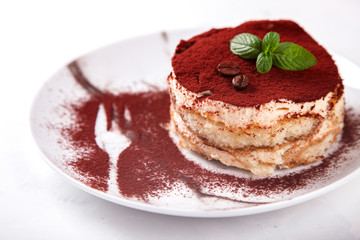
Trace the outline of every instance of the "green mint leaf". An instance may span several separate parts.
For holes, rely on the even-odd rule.
[[[273,63],[276,67],[286,70],[303,70],[311,67],[317,63],[316,58],[308,51],[304,48],[294,43],[288,42],[280,43],[276,50],[272,53]]]
[[[245,59],[255,59],[262,52],[261,45],[261,39],[254,35],[247,33],[241,33],[243,34],[236,35],[230,42],[230,50],[235,54]]]
[[[280,40],[280,35],[276,32],[268,32],[264,37],[262,43],[262,51],[266,53],[267,54],[272,52],[275,51],[279,44]]]
[[[261,73],[266,73],[271,70],[272,64],[272,58],[271,54],[268,54],[268,55],[263,52],[262,52],[258,55],[256,63],[257,71]]]

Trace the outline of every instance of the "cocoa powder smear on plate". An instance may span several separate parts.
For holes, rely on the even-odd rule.
[[[337,164],[346,160],[339,156],[349,150],[359,137],[358,129],[359,117],[348,110],[345,119],[345,125],[339,147],[327,157],[322,160],[320,164],[284,175],[263,178],[241,177],[207,170],[184,156],[171,138],[166,127],[170,120],[169,111],[169,96],[167,91],[148,91],[150,92],[122,93],[116,96],[105,93],[92,93],[92,98],[70,107],[75,117],[75,122],[72,126],[63,129],[63,135],[73,146],[89,150],[77,152],[77,159],[68,162],[83,178],[81,178],[84,183],[92,188],[102,191],[107,192],[110,167],[109,155],[96,144],[94,131],[96,119],[100,104],[104,104],[107,114],[108,129],[115,109],[117,121],[122,134],[129,138],[131,143],[119,156],[117,164],[117,181],[119,194],[127,198],[136,198],[146,201],[150,197],[160,197],[164,193],[171,191],[176,187],[176,182],[181,182],[200,196],[211,195],[211,188],[231,189],[238,194],[245,196],[250,194],[255,195],[277,194],[286,191],[290,192],[303,187],[312,181],[316,181],[327,175],[330,169],[336,168]],[[131,122],[125,119],[125,108],[129,111]],[[89,86],[82,85],[89,90]],[[237,189],[242,189],[240,194]]]

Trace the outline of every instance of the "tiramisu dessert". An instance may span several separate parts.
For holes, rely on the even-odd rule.
[[[185,41],[181,40],[172,59],[172,71],[168,78],[169,89],[171,100],[171,127],[180,137],[180,146],[196,151],[209,159],[216,159],[227,165],[249,170],[254,174],[260,176],[270,175],[276,168],[291,168],[320,160],[322,155],[335,143],[343,126],[344,106],[343,85],[336,66],[329,53],[298,25],[292,21],[280,20],[276,21],[249,21],[235,28],[213,29]]]

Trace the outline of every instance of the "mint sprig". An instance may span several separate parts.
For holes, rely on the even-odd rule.
[[[276,50],[279,44],[280,40],[280,36],[278,33],[274,32],[268,32],[264,37],[262,43],[262,49],[265,54],[268,55],[274,51],[275,50]]]
[[[313,66],[317,63],[316,58],[308,51],[302,47],[296,44],[289,42],[284,42],[279,44],[278,48],[272,53],[273,59],[273,64],[277,67],[286,70],[303,70]]]
[[[273,63],[272,62],[272,56],[270,55],[268,55],[264,52],[262,52],[258,55],[256,63],[257,70],[261,73],[265,73],[269,71],[270,71],[271,68]]]
[[[256,64],[258,72],[263,73],[270,71],[272,65],[284,70],[303,70],[314,66],[317,62],[316,58],[306,49],[294,43],[288,42],[280,43],[280,35],[275,32],[268,32],[262,40],[256,36],[249,33],[243,33],[235,36],[230,42],[230,50],[235,54],[245,59],[257,59]]]
[[[248,33],[244,33],[236,36],[231,40],[230,48],[232,52],[238,55],[241,55],[242,58],[247,59],[254,59],[262,52],[261,45],[261,39],[254,35]]]

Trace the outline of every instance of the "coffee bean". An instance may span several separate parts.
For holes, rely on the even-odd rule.
[[[234,76],[240,73],[240,68],[238,63],[230,61],[226,61],[219,63],[217,67],[217,71],[221,73],[222,75],[229,76]]]
[[[241,90],[245,89],[248,85],[249,84],[249,80],[247,76],[243,75],[239,75],[235,76],[232,80],[232,84],[236,90]]]

